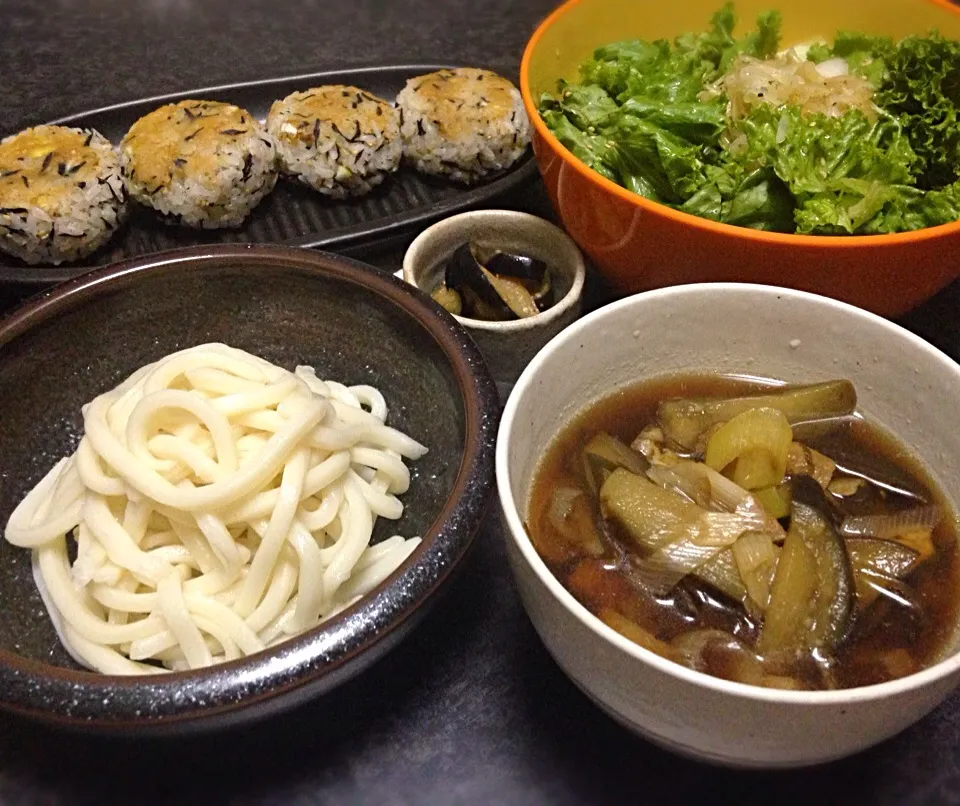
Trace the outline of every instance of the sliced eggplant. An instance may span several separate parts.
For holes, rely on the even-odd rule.
[[[509,277],[502,277],[481,266],[480,271],[497,294],[515,316],[521,319],[536,315],[540,312],[532,295],[521,282]]]
[[[898,497],[919,507],[926,503],[926,492],[911,475],[893,461],[880,453],[853,451],[841,444],[831,445],[829,449],[830,457],[836,464],[836,473],[842,476],[862,479],[868,483],[868,488]]]
[[[482,267],[473,256],[470,243],[464,243],[452,254],[446,266],[444,279],[446,287],[459,293],[464,301],[464,315],[469,317],[477,313],[477,319],[481,315],[487,319],[493,318],[495,321],[514,318],[512,313],[490,282]],[[480,311],[474,311],[482,305]]]
[[[867,483],[865,479],[857,477],[845,476],[839,476],[831,480],[827,487],[827,491],[834,496],[843,499],[852,499],[860,494]]]
[[[718,588],[695,575],[691,575],[684,579],[671,593],[671,597],[687,613],[693,616],[693,620],[688,622],[692,627],[721,630],[737,639],[748,641],[751,646],[755,643],[759,628],[757,620],[744,609],[740,600],[726,594]]]
[[[922,560],[919,552],[896,541],[867,538],[847,538],[846,544],[855,578],[858,608],[862,611],[869,607],[881,593],[888,589],[898,580],[902,580],[916,568]]]
[[[825,490],[829,486],[836,468],[836,464],[832,459],[802,443],[794,441],[789,447],[786,463],[786,473],[791,476],[800,475],[807,475],[813,477]]]
[[[460,292],[463,302],[462,315],[468,318],[477,319],[485,321],[510,321],[516,319],[507,306],[498,298],[496,302],[492,304],[478,294],[473,287],[462,286]]]
[[[528,256],[491,249],[469,241],[457,248],[451,256],[445,268],[444,285],[449,289],[458,293],[462,299],[462,316],[494,321],[504,321],[536,315],[547,305],[551,289],[549,274],[545,262]]]
[[[856,394],[853,384],[848,380],[837,380],[803,386],[789,386],[764,394],[738,398],[691,398],[664,401],[658,408],[658,419],[669,442],[689,450],[695,448],[702,433],[718,423],[724,422],[749,409],[764,407],[775,408],[785,414],[790,424],[813,420],[834,418],[851,414],[856,408]]]
[[[761,654],[783,650],[816,650],[832,652],[846,636],[851,626],[855,592],[853,572],[844,542],[835,527],[828,502],[820,485],[807,475],[792,479],[791,524],[781,551],[758,646]]]
[[[864,572],[857,575],[857,591],[859,610],[857,617],[857,632],[861,635],[866,635],[877,630],[884,630],[892,618],[896,618],[899,632],[907,631],[915,636],[925,621],[925,612],[916,592],[906,581],[878,574]]]
[[[539,287],[547,271],[547,266],[543,261],[526,255],[490,249],[476,243],[472,243],[471,247],[474,258],[492,272],[500,276],[511,277],[522,280],[533,287]]]

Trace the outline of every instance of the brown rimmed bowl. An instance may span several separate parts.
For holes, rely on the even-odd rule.
[[[412,480],[401,521],[379,524],[373,540],[392,534],[421,535],[423,540],[407,561],[376,589],[342,614],[299,636],[247,658],[196,671],[129,678],[82,671],[62,649],[34,585],[29,552],[0,541],[0,708],[68,727],[111,732],[180,732],[254,720],[328,692],[378,659],[414,627],[465,554],[482,524],[493,489],[493,454],[499,411],[496,387],[476,346],[449,314],[405,282],[352,260],[318,252],[270,246],[220,245],[165,252],[112,265],[80,277],[27,304],[0,323],[0,524],[5,524],[14,506],[58,458],[73,451],[82,431],[81,406],[140,367],[180,348],[218,340],[292,369],[297,364],[313,364],[321,377],[378,386],[390,407],[389,422],[429,446],[429,454],[411,465]]]

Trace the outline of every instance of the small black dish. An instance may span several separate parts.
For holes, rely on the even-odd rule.
[[[352,607],[309,632],[247,658],[196,671],[133,678],[102,675],[80,670],[62,649],[34,585],[29,552],[0,542],[0,708],[60,725],[112,732],[183,731],[256,719],[328,691],[377,660],[414,626],[470,545],[482,523],[493,488],[493,453],[499,410],[496,387],[479,352],[463,329],[437,305],[402,281],[347,258],[307,250],[265,246],[221,245],[172,251],[119,263],[80,277],[47,293],[0,322],[0,524],[5,524],[14,506],[57,459],[73,451],[82,432],[81,406],[143,365],[181,348],[218,340],[292,369],[297,364],[313,364],[321,377],[377,385],[391,407],[389,422],[427,445],[430,453],[411,465],[413,477],[402,520],[388,524],[392,534],[422,535],[422,543],[389,579]]]

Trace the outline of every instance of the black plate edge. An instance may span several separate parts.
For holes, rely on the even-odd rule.
[[[424,209],[416,215],[397,214],[386,218],[373,227],[363,223],[347,226],[325,234],[321,233],[275,242],[280,245],[313,249],[356,248],[375,246],[377,242],[406,232],[412,232],[445,216],[482,206],[534,180],[539,171],[530,149],[514,166],[501,175],[475,187],[468,187],[454,200],[445,201]],[[142,105],[167,103],[202,93],[209,94],[256,88],[288,82],[322,81],[327,84],[333,77],[379,74],[390,72],[430,72],[454,66],[450,64],[427,64],[413,63],[372,66],[331,70],[208,86],[141,98],[74,113],[36,125],[82,125],[84,119],[96,115],[116,113]],[[0,284],[31,286],[39,289],[69,280],[107,265],[81,265],[66,264],[56,267],[33,267],[25,265],[0,266]],[[153,253],[143,253],[127,257],[144,257]]]

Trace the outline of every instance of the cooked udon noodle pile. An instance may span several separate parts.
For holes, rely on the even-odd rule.
[[[305,630],[345,608],[380,583],[408,557],[420,540],[395,536],[370,546],[375,518],[399,519],[404,508],[396,496],[408,490],[410,474],[402,459],[419,459],[427,448],[386,424],[387,406],[377,389],[319,380],[312,368],[300,366],[292,373],[245,352],[220,344],[206,344],[174,353],[142,369],[83,408],[84,434],[75,454],[59,461],[14,510],[5,529],[8,542],[33,550],[34,577],[63,644],[79,663],[105,673],[136,674],[201,667],[247,655]],[[76,560],[69,561],[67,535],[76,540]]]

